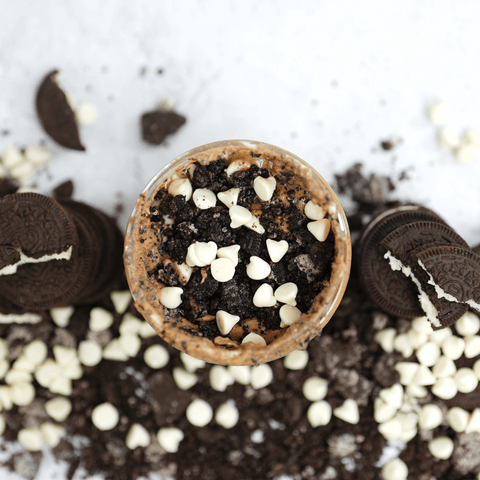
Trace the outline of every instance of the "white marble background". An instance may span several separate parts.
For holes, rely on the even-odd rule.
[[[352,0],[244,1],[198,0],[129,1],[125,0],[1,0],[0,57],[0,130],[7,129],[12,133],[0,137],[0,151],[11,144],[20,147],[44,140],[55,156],[50,164],[34,178],[40,192],[47,193],[62,180],[75,178],[75,198],[95,204],[112,214],[118,201],[126,206],[120,220],[124,226],[138,194],[155,172],[174,157],[193,147],[216,140],[239,138],[260,140],[286,148],[309,162],[328,180],[357,161],[364,162],[366,171],[397,176],[407,169],[410,179],[400,183],[396,196],[429,205],[441,215],[471,244],[480,244],[480,157],[468,164],[458,164],[450,154],[439,149],[435,139],[437,130],[425,118],[425,109],[431,102],[444,101],[449,107],[448,125],[460,133],[467,128],[480,128],[480,2],[476,0]],[[61,69],[64,88],[80,101],[92,102],[98,109],[98,122],[80,131],[87,153],[72,152],[55,145],[41,129],[34,111],[34,93],[42,77],[53,68]],[[142,142],[139,131],[139,116],[166,96],[177,100],[177,111],[188,118],[187,124],[165,145],[153,147]],[[65,473],[50,460],[43,464],[37,480],[61,479]],[[379,142],[395,135],[404,141],[392,152],[381,151]],[[17,478],[0,470],[1,479]]]

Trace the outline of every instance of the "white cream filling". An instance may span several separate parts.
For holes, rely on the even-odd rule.
[[[480,304],[476,302],[472,299],[466,300],[465,302],[461,302],[456,298],[450,294],[446,292],[437,284],[435,282],[432,275],[430,274],[425,266],[421,260],[417,260],[422,269],[428,274],[429,278],[428,283],[434,286],[435,290],[439,299],[444,298],[450,302],[461,303],[465,303],[475,310],[480,311]]]
[[[398,259],[394,257],[389,250],[383,257],[388,260],[391,268],[394,271],[401,271],[404,275],[412,280],[418,289],[419,294],[418,296],[421,307],[427,318],[434,326],[438,327],[442,326],[438,318],[438,311],[431,301],[430,301],[426,292],[424,292],[419,281],[413,273],[410,267],[406,266]]]
[[[17,267],[26,264],[43,263],[52,260],[70,260],[72,252],[73,246],[69,246],[68,249],[60,253],[56,253],[44,256],[37,258],[30,257],[24,254],[20,249],[16,249],[20,254],[20,260],[16,263],[12,265],[8,265],[1,269],[0,270],[0,275],[11,275],[17,272]]]
[[[38,323],[42,320],[42,316],[38,314],[34,313],[27,313],[23,314],[0,314],[0,324],[9,324],[13,323],[22,324],[34,324]]]

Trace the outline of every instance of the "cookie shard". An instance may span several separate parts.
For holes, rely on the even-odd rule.
[[[416,252],[428,247],[439,245],[459,244],[467,246],[466,242],[452,229],[447,225],[435,222],[427,221],[404,225],[393,231],[380,242],[380,248],[386,251],[384,258],[388,260],[392,270],[400,271],[414,283],[418,291],[418,299],[422,309],[434,328],[443,328],[452,324],[462,316],[467,310],[464,305],[454,304],[438,297],[426,274],[419,266],[417,261]]]
[[[77,243],[77,235],[75,226],[65,210],[52,198],[30,192],[21,194],[13,194],[0,199],[0,275],[11,275],[16,273],[19,266],[31,263],[41,263],[53,260],[69,260]]]
[[[427,274],[429,278],[429,282],[435,289],[438,298],[443,298],[451,302],[465,304],[475,310],[480,311],[480,256],[470,248],[458,245],[444,245],[429,248],[417,253],[417,260],[419,265]]]
[[[63,147],[75,150],[82,151],[86,150],[80,140],[78,126],[74,112],[69,103],[65,94],[58,84],[57,79],[59,72],[58,70],[53,70],[44,78],[37,92],[36,99],[36,109],[39,120],[46,133],[54,140]]]
[[[142,115],[141,120],[142,138],[148,143],[155,145],[161,145],[168,135],[172,135],[186,123],[186,118],[183,116],[172,111],[154,110],[156,111],[147,112]]]

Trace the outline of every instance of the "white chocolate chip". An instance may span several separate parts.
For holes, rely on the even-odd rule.
[[[254,389],[258,390],[267,386],[272,382],[273,378],[273,372],[271,368],[268,364],[262,364],[252,368],[251,376],[251,385]]]
[[[254,280],[261,280],[267,277],[271,272],[271,268],[269,264],[258,256],[250,256],[250,263],[246,267],[246,272],[249,277]]]
[[[138,423],[134,423],[130,428],[127,434],[125,442],[127,447],[132,450],[134,450],[139,447],[147,447],[151,442],[150,436],[148,432],[144,426]]]
[[[218,258],[212,262],[211,267],[211,273],[214,279],[219,282],[226,282],[232,279],[235,273],[235,267],[231,260],[224,258]]]
[[[22,353],[31,364],[35,367],[41,364],[47,358],[48,350],[47,346],[43,341],[39,340],[34,340],[25,346]]]
[[[249,210],[242,206],[237,205],[233,205],[229,210],[229,215],[231,219],[230,228],[234,229],[238,228],[248,223],[252,218],[252,214]]]
[[[376,398],[374,402],[374,418],[377,423],[383,423],[393,418],[396,413],[397,413],[397,409],[391,405],[385,402],[380,398]]]
[[[402,333],[402,334],[397,335],[394,339],[393,343],[395,351],[397,351],[401,353],[404,358],[408,358],[412,355],[414,350],[412,346],[409,341],[408,337],[406,333]]]
[[[128,357],[123,350],[120,345],[119,338],[114,338],[106,345],[103,351],[103,358],[108,360],[121,361],[127,361]]]
[[[324,218],[324,219],[314,221],[307,224],[307,228],[315,237],[318,241],[323,242],[327,239],[331,227],[331,223],[329,219]]]
[[[418,349],[426,343],[427,343],[428,339],[428,335],[424,333],[421,333],[416,330],[412,329],[410,329],[407,333],[407,338],[411,345],[414,349]]]
[[[480,408],[475,408],[469,418],[468,424],[465,430],[465,434],[472,433],[480,433]]]
[[[105,431],[113,429],[118,423],[119,419],[119,412],[110,402],[106,402],[97,406],[92,410],[91,419],[94,426],[100,430]]]
[[[6,428],[6,422],[4,416],[0,414],[0,435],[1,437],[4,433]]]
[[[241,384],[243,385],[247,385],[250,383],[251,379],[251,367],[249,366],[229,366],[228,368],[230,371],[236,382]]]
[[[469,143],[478,147],[480,147],[480,130],[473,129],[469,129],[465,131],[464,136],[464,142]]]
[[[188,421],[193,425],[198,427],[202,427],[206,425],[210,422],[213,417],[213,410],[209,403],[201,399],[194,399],[189,405],[186,410],[186,416]]]
[[[11,396],[12,402],[16,405],[21,406],[25,406],[30,405],[35,398],[35,394],[36,394],[34,386],[30,383],[24,382],[19,382],[12,385],[11,390]]]
[[[14,385],[16,383],[27,383],[32,382],[32,376],[30,372],[27,372],[22,370],[18,370],[14,368],[10,369],[5,376],[5,382],[10,385]]]
[[[72,409],[72,405],[69,399],[62,397],[59,397],[49,400],[45,403],[45,410],[47,414],[57,422],[63,422],[70,414]]]
[[[54,323],[59,327],[64,328],[69,325],[70,318],[74,311],[74,309],[71,305],[66,307],[57,307],[50,310],[50,314]]]
[[[19,149],[15,147],[11,146],[6,148],[2,151],[1,160],[4,166],[9,170],[14,168],[22,164],[25,160],[23,155]]]
[[[194,372],[198,369],[204,368],[206,364],[207,363],[203,360],[199,359],[189,355],[183,352],[180,352],[180,357],[186,370],[189,372]]]
[[[420,365],[415,362],[397,362],[394,368],[399,373],[400,378],[399,382],[403,385],[408,385],[412,383],[414,377]]]
[[[123,291],[113,291],[110,293],[110,297],[114,306],[116,312],[120,314],[120,315],[124,314],[126,310],[131,303],[132,297],[130,290],[125,290]]]
[[[190,266],[186,263],[174,263],[174,267],[179,277],[179,280],[182,285],[186,285],[190,279],[193,272],[193,270],[191,266]]]
[[[140,328],[143,322],[131,313],[126,313],[122,318],[121,323],[119,327],[119,331],[120,335],[129,334],[135,334],[135,335],[139,334]]]
[[[455,149],[454,154],[455,159],[460,163],[466,163],[470,162],[475,159],[478,155],[480,150],[478,146],[471,144],[468,143],[464,144],[460,144],[460,146]]]
[[[52,157],[51,152],[47,148],[43,146],[33,145],[28,145],[25,149],[24,154],[26,162],[27,161],[35,167],[33,168],[38,168],[46,164],[50,161]]]
[[[436,383],[432,387],[432,393],[441,399],[448,400],[452,398],[457,394],[458,390],[457,385],[453,378],[449,377],[445,377],[443,378],[439,378]]]
[[[324,218],[326,213],[324,209],[315,203],[311,200],[305,205],[305,211],[304,209],[305,216],[311,220],[315,221],[320,220]]]
[[[394,348],[394,342],[396,331],[394,328],[387,328],[377,332],[375,335],[375,339],[386,353],[392,353]]]
[[[459,433],[463,433],[466,429],[469,421],[470,413],[463,409],[459,407],[453,407],[448,410],[446,417],[449,425],[455,432]]]
[[[112,313],[100,307],[96,307],[91,310],[90,314],[89,325],[89,329],[94,332],[103,331],[107,329],[113,324],[114,318]]]
[[[441,347],[443,347],[443,344],[447,338],[451,337],[453,334],[452,330],[448,327],[442,329],[434,331],[433,332],[429,337],[430,341],[434,342],[435,343]]]
[[[411,324],[411,328],[419,333],[423,333],[424,334],[429,335],[433,333],[433,329],[431,324],[428,320],[427,317],[423,316],[424,317],[417,317],[412,320]]]
[[[396,459],[391,460],[384,465],[381,470],[382,474],[383,480],[407,480],[408,474],[408,468],[406,464],[399,458],[394,458]]]
[[[473,370],[477,376],[477,377],[480,381],[480,359],[476,361],[473,366]]]
[[[188,247],[186,261],[189,266],[196,266],[201,267],[209,265],[214,261],[217,253],[217,246],[215,242],[211,241],[209,242],[198,242],[194,243]]]
[[[3,379],[5,375],[8,371],[10,367],[8,360],[0,360],[0,379]]]
[[[58,365],[62,366],[70,364],[71,360],[77,359],[77,354],[76,349],[69,347],[65,347],[61,345],[53,345],[53,351],[55,359]]]
[[[118,340],[120,347],[125,354],[130,357],[135,357],[138,353],[141,347],[141,340],[137,335],[133,334],[121,334]]]
[[[187,178],[182,178],[180,179],[176,179],[171,182],[168,186],[168,193],[173,196],[180,196],[180,195],[185,197],[185,201],[188,202],[192,196],[192,186],[190,180]]]
[[[274,295],[273,289],[268,283],[264,283],[257,289],[254,295],[253,299],[253,303],[255,306],[260,308],[265,307],[273,307],[276,303],[276,299]]]
[[[478,385],[479,381],[474,371],[470,368],[460,368],[456,373],[453,378],[457,386],[458,391],[462,393],[469,393],[476,389]]]
[[[297,307],[286,304],[280,308],[279,313],[281,320],[280,327],[283,328],[287,327],[298,320],[301,315],[301,311]]]
[[[398,410],[402,406],[404,394],[404,391],[402,386],[399,382],[390,387],[382,389],[379,393],[379,397],[385,402]]]
[[[353,424],[358,424],[360,418],[358,408],[357,402],[353,399],[346,399],[342,405],[338,407],[333,410],[333,415],[342,420],[348,423]]]
[[[464,354],[466,358],[473,358],[479,355],[480,355],[480,336],[478,335],[473,335],[471,336],[466,336],[465,339],[465,349]]]
[[[230,163],[226,169],[225,170],[227,176],[229,177],[234,173],[238,171],[245,170],[247,170],[250,166],[247,162],[241,161],[235,161],[231,163]]]
[[[402,434],[402,424],[398,418],[395,417],[391,419],[382,423],[378,425],[378,430],[387,441],[395,440],[399,439]]]
[[[287,252],[289,247],[288,242],[285,240],[276,241],[271,239],[267,239],[266,242],[267,250],[269,254],[271,260],[275,263],[279,262]]]
[[[232,315],[225,311],[219,310],[216,314],[216,322],[219,329],[222,335],[227,335],[232,329],[240,320],[239,316]]]
[[[253,215],[252,217],[244,226],[257,233],[261,235],[266,232],[265,231],[264,227],[260,224],[259,219],[255,216]]]
[[[91,125],[96,122],[98,114],[97,113],[96,107],[92,104],[88,102],[81,102],[75,109],[75,115],[78,126],[87,126]]]
[[[166,308],[173,309],[178,307],[182,302],[181,296],[183,293],[183,289],[179,287],[164,287],[160,293],[160,301]]]
[[[330,422],[332,414],[332,407],[326,400],[322,400],[312,403],[307,410],[307,418],[309,422],[313,428],[320,426],[325,426]]]
[[[26,186],[30,184],[33,180],[34,170],[33,166],[29,163],[25,162],[9,170],[12,177],[20,182],[22,186]]]
[[[140,325],[138,333],[139,333],[140,337],[144,339],[154,337],[158,335],[152,326],[146,321],[141,321],[141,325]]]
[[[436,363],[433,368],[433,373],[437,378],[450,377],[456,374],[456,367],[454,361],[450,358],[445,356],[441,356]]]
[[[293,306],[296,306],[296,301],[295,299],[298,292],[298,288],[296,284],[291,282],[289,282],[280,286],[276,289],[274,294],[277,301]]]
[[[212,389],[220,392],[224,392],[228,386],[232,385],[235,381],[234,377],[227,368],[221,365],[213,365],[210,370],[209,375],[210,387],[211,385]]]
[[[437,380],[430,369],[424,365],[420,365],[412,380],[412,383],[420,386],[433,385]]]
[[[427,342],[418,349],[416,353],[416,357],[420,364],[428,367],[432,366],[436,364],[440,357],[441,352],[440,351],[440,347],[436,344],[432,342]]]
[[[284,361],[284,367],[290,370],[301,370],[305,368],[308,363],[309,357],[307,350],[294,350],[285,356]]]
[[[448,150],[457,148],[460,144],[460,138],[451,128],[447,127],[443,127],[439,129],[437,136],[437,141],[441,149]]]
[[[427,404],[422,406],[420,411],[418,415],[418,424],[420,429],[425,430],[432,430],[436,428],[441,425],[443,419],[443,415],[442,411],[438,405],[432,404]]]
[[[178,388],[182,390],[187,390],[193,387],[197,383],[198,379],[197,375],[195,373],[186,371],[186,370],[180,367],[175,367],[172,372],[173,378]]]
[[[231,245],[231,246],[219,248],[217,251],[217,257],[221,258],[225,258],[231,261],[235,268],[238,264],[238,254],[240,249],[240,245]]]
[[[328,390],[328,382],[324,378],[318,377],[309,377],[304,383],[302,387],[302,392],[306,399],[312,402],[322,400],[326,397]]]
[[[215,413],[215,421],[220,425],[226,429],[233,428],[237,424],[239,417],[239,412],[234,403],[230,402],[225,402],[218,407]]]
[[[242,341],[242,344],[251,343],[258,346],[265,346],[266,342],[264,338],[260,335],[253,332],[252,332],[248,334],[247,334]]]
[[[428,444],[428,449],[433,456],[443,460],[447,460],[452,455],[454,448],[454,442],[448,437],[444,436],[442,437],[438,437],[432,440]]]
[[[464,352],[465,348],[465,343],[464,339],[455,336],[451,336],[444,341],[442,346],[443,354],[453,360],[456,360],[460,358]]]
[[[2,338],[0,338],[0,360],[6,359],[8,357],[9,351],[9,349],[6,340]]]
[[[192,197],[195,204],[199,209],[204,210],[214,207],[216,204],[216,195],[211,191],[207,189],[202,188],[196,189],[193,193]]]
[[[455,329],[459,335],[464,336],[469,336],[474,335],[478,333],[480,329],[480,319],[475,313],[468,311],[455,323]]]
[[[35,377],[38,383],[45,388],[49,388],[53,381],[62,375],[60,366],[51,359],[47,359],[44,363],[37,367],[35,373]]]
[[[72,390],[71,379],[63,375],[58,376],[60,377],[55,378],[51,384],[50,383],[49,390],[53,393],[57,393],[62,395],[69,396],[72,394]]]
[[[233,207],[231,206],[237,205],[238,198],[240,190],[239,188],[232,188],[228,190],[223,192],[219,192],[217,195],[218,199],[228,208]]]
[[[177,453],[178,449],[180,443],[184,437],[183,431],[175,427],[164,427],[159,430],[157,434],[157,440],[159,444],[166,452],[171,453]]]
[[[11,387],[9,386],[2,386],[4,385],[0,386],[0,406],[1,406],[6,410],[10,410],[13,406],[13,404],[11,394]]]
[[[65,431],[63,427],[57,425],[50,422],[44,422],[39,428],[45,442],[50,448],[55,448],[59,444],[62,437]]]
[[[43,440],[43,436],[39,428],[25,428],[20,430],[19,430],[17,438],[20,444],[28,451],[32,451],[34,452],[42,450]]]
[[[429,106],[427,110],[427,117],[431,124],[437,126],[441,125],[445,123],[446,115],[446,108],[445,104],[441,103],[436,103]]]
[[[254,179],[253,186],[255,191],[259,198],[263,201],[270,201],[272,197],[276,187],[276,182],[275,178],[271,176],[266,178],[259,176]]]
[[[167,112],[172,112],[174,111],[176,107],[176,100],[170,97],[168,97],[162,99],[158,101],[157,106],[160,111]]]
[[[144,353],[144,360],[147,365],[148,366],[153,369],[159,369],[164,367],[168,364],[169,360],[169,354],[167,350],[164,346],[156,344],[157,345],[152,345],[147,348]]]

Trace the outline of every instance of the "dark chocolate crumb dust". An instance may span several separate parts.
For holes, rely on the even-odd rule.
[[[305,368],[294,371],[285,367],[283,358],[272,362],[273,380],[266,387],[258,389],[235,382],[222,392],[212,390],[209,377],[212,366],[207,365],[196,370],[197,381],[190,389],[178,389],[173,372],[184,366],[180,354],[156,336],[142,339],[138,354],[124,362],[103,359],[96,367],[83,367],[83,377],[73,381],[72,412],[61,424],[67,432],[53,452],[57,458],[68,463],[67,479],[84,477],[77,468],[86,470],[87,478],[96,473],[108,480],[134,480],[153,472],[161,479],[192,480],[262,480],[266,479],[299,480],[359,480],[382,479],[381,470],[377,465],[387,443],[380,433],[373,417],[373,402],[380,390],[399,381],[394,364],[403,358],[399,353],[385,353],[373,337],[380,330],[393,326],[400,332],[407,331],[411,322],[378,312],[360,290],[355,264],[347,290],[338,310],[320,337],[315,338],[308,346],[309,361]],[[430,432],[419,432],[399,455],[409,468],[409,480],[476,480],[479,467],[480,434],[457,434],[443,424]],[[111,300],[106,298],[93,305],[77,306],[66,328],[56,327],[48,312],[43,312],[41,322],[35,325],[0,324],[0,337],[6,340],[10,352],[9,361],[13,363],[24,345],[37,338],[47,343],[52,358],[52,346],[59,343],[76,346],[86,338],[94,339],[103,346],[118,337],[122,316],[114,310]],[[334,409],[350,397],[358,403],[361,421],[354,426],[334,416],[326,426],[312,428],[306,416],[311,403],[302,393],[303,383],[312,376],[324,377],[328,383],[327,401]],[[16,407],[1,412],[7,423],[3,441],[14,442],[21,428],[38,426],[49,419],[43,407],[46,400],[56,396],[33,381],[37,398],[28,407]],[[206,400],[214,410],[226,401],[234,404],[239,412],[238,424],[227,430],[213,419],[204,427],[196,427],[189,423],[185,413],[188,405],[196,398]],[[2,465],[32,480],[36,475],[42,453],[21,452],[14,455]],[[119,424],[110,431],[102,432],[92,425],[91,414],[93,407],[104,402],[111,402],[119,411]],[[448,460],[435,459],[428,450],[428,436],[448,435],[456,443],[453,457]],[[362,222],[378,205],[364,201],[377,196],[371,192],[360,192],[357,184],[355,195],[362,198],[351,210],[350,217],[361,219],[351,225],[353,233],[358,233]],[[161,427],[175,427],[182,430],[184,437],[175,453],[168,453],[157,443],[156,434]],[[114,324],[102,332],[89,332],[88,321],[93,306],[101,306],[114,314]],[[143,357],[146,348],[154,344],[164,345],[171,357],[166,367],[156,370],[146,366]],[[151,437],[151,445],[130,450],[124,444],[127,432],[133,423],[144,425]],[[363,178],[356,168],[357,183],[368,189],[371,182]],[[343,194],[351,196],[352,192],[344,183]],[[127,313],[138,316],[131,303]],[[441,408],[447,408],[446,402],[437,401]],[[479,358],[469,359],[469,365]]]

